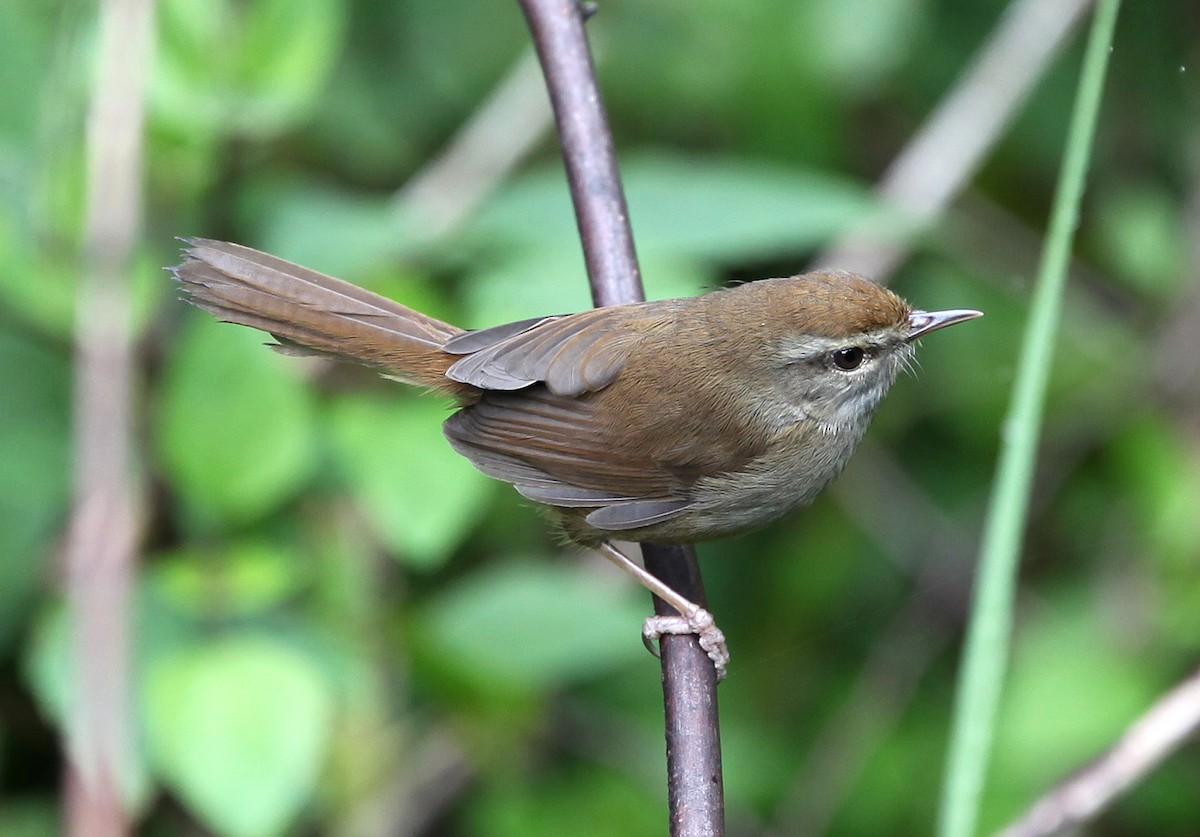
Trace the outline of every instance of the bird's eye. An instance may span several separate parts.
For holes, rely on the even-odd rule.
[[[856,346],[852,346],[836,350],[830,354],[831,359],[834,365],[839,369],[848,371],[858,368],[862,363],[865,358],[866,354],[862,348]]]

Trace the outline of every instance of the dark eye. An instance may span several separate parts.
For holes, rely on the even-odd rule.
[[[865,358],[865,352],[862,348],[855,346],[835,350],[830,356],[834,365],[840,369],[848,371],[853,370],[859,367]]]

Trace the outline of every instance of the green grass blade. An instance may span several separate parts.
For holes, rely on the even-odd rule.
[[[993,737],[996,712],[1008,657],[1017,566],[1024,532],[1047,387],[1068,266],[1120,0],[1099,0],[1090,33],[1045,247],[1043,252],[1009,412],[1004,424],[1001,454],[982,541],[979,572],[959,683],[938,823],[939,837],[969,837],[976,832],[979,806]]]

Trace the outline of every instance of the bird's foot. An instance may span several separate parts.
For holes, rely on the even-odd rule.
[[[660,653],[653,643],[664,635],[696,635],[700,646],[713,662],[718,683],[725,678],[729,657],[722,631],[717,627],[711,613],[685,598],[635,562],[609,542],[605,541],[595,546],[598,552],[634,578],[656,596],[676,610],[679,615],[667,616],[654,616],[647,619],[643,628],[643,641],[656,657]]]
[[[659,651],[655,643],[665,635],[684,635],[695,634],[698,638],[698,643],[713,663],[718,683],[725,678],[730,658],[723,633],[717,625],[711,613],[704,609],[695,606],[689,615],[658,615],[647,618],[643,626],[643,641],[652,654],[659,657]]]

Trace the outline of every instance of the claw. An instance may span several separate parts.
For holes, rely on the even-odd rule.
[[[647,618],[643,627],[643,642],[654,656],[659,657],[660,653],[655,644],[663,635],[684,635],[695,634],[698,638],[699,644],[713,663],[718,683],[726,677],[729,657],[723,633],[716,625],[712,615],[706,610],[697,607],[692,613],[686,616],[655,616]]]

